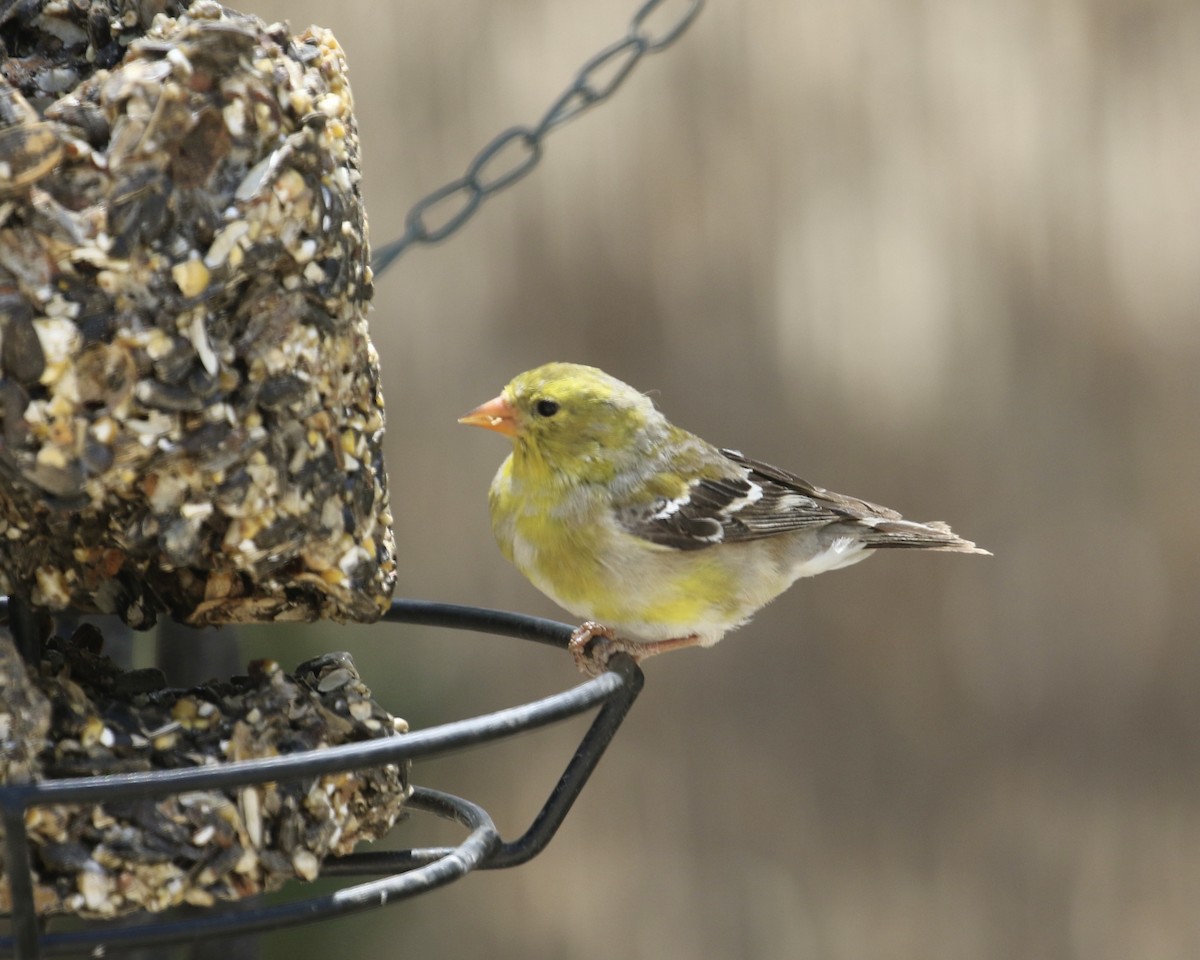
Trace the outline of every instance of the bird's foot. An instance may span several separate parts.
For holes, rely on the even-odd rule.
[[[613,629],[594,621],[586,621],[573,631],[568,647],[579,670],[590,677],[598,676],[606,671],[609,657],[623,649]]]
[[[694,634],[686,636],[655,641],[636,641],[618,638],[614,629],[593,621],[586,621],[573,631],[568,647],[580,671],[590,676],[598,676],[606,671],[609,659],[617,653],[626,653],[638,662],[648,657],[673,650],[693,646],[700,642],[700,637]]]

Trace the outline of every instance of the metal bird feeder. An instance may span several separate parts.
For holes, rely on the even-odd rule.
[[[501,869],[519,865],[538,855],[554,836],[642,688],[643,674],[629,656],[614,656],[606,673],[561,693],[498,711],[388,738],[289,755],[208,767],[4,784],[0,789],[0,815],[4,823],[7,876],[13,906],[10,935],[0,936],[0,956],[16,956],[19,960],[185,942],[196,938],[248,933],[325,920],[392,904],[451,882],[476,869]],[[158,917],[128,925],[93,923],[80,930],[56,932],[45,929],[33,899],[34,883],[25,822],[29,811],[46,804],[85,804],[290,780],[432,756],[513,736],[599,707],[598,712],[551,793],[522,836],[508,842],[500,836],[486,810],[470,800],[427,788],[415,787],[407,808],[456,821],[469,832],[457,846],[415,848],[385,852],[358,852],[325,861],[322,876],[374,876],[378,879],[352,884],[330,893],[268,906],[229,905],[182,918]],[[384,617],[387,622],[450,628],[507,636],[565,648],[573,628],[566,624],[494,610],[399,599]],[[18,618],[9,616],[9,628],[19,635],[24,628]],[[4,601],[5,612],[14,613],[20,606]],[[20,646],[33,646],[26,636]]]

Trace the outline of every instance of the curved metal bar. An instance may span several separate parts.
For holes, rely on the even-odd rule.
[[[575,628],[561,622],[504,611],[442,602],[407,599],[393,600],[389,610],[382,619],[386,622],[416,624],[476,631],[533,641],[565,649]]]
[[[160,796],[180,791],[240,786],[263,780],[284,780],[425,757],[466,746],[484,743],[580,714],[612,696],[625,682],[618,672],[610,671],[558,694],[491,713],[364,743],[343,744],[310,754],[271,757],[226,763],[219,766],[68,778],[0,786],[0,804],[93,803],[128,797]],[[397,600],[391,608],[397,613],[394,622],[421,623],[495,632],[555,644],[557,636],[570,635],[571,626],[483,608]]]
[[[546,847],[558,830],[642,688],[643,674],[631,657],[620,655],[611,659],[609,668],[622,676],[624,683],[600,710],[547,800],[526,831],[516,840],[502,843],[480,867],[484,869],[501,869],[523,864],[537,855]],[[380,852],[372,851],[351,854],[336,860],[327,860],[322,869],[323,875],[349,875],[378,874],[408,869],[444,855],[448,848],[439,847]]]
[[[175,943],[193,938],[254,931],[319,920],[387,904],[448,883],[475,868],[496,869],[518,865],[537,855],[552,839],[642,688],[643,675],[632,658],[620,653],[612,658],[607,672],[566,691],[522,705],[389,738],[339,746],[303,754],[224,764],[220,766],[0,785],[0,812],[4,817],[9,870],[13,905],[13,936],[0,938],[0,955],[32,958],[104,947]],[[416,809],[442,814],[472,828],[472,834],[458,847],[417,848],[395,852],[364,852],[325,861],[323,876],[390,873],[382,879],[349,887],[331,894],[277,905],[115,928],[92,926],[83,931],[40,936],[33,904],[24,813],[29,806],[45,803],[88,803],[134,796],[151,796],[198,788],[226,788],[255,782],[295,778],[382,764],[487,742],[576,715],[598,705],[602,706],[547,800],[525,833],[512,842],[502,842],[486,812],[468,801],[428,789],[418,789],[410,803]],[[415,600],[395,600],[384,620],[499,634],[566,648],[573,628],[567,624],[490,609]],[[8,607],[7,598],[0,598],[0,613]]]
[[[582,713],[612,696],[625,682],[619,673],[610,671],[566,691],[533,702],[384,739],[335,746],[316,752],[225,763],[214,767],[164,770],[8,784],[0,788],[0,805],[97,802],[136,796],[164,795],[185,790],[228,788],[256,782],[311,776],[433,755],[447,750],[484,743],[549,724]]]
[[[408,802],[411,807],[453,819],[472,830],[465,840],[429,863],[406,872],[310,898],[248,910],[166,920],[124,927],[97,927],[42,936],[40,946],[42,956],[56,956],[94,950],[170,944],[211,937],[268,930],[283,926],[326,920],[393,903],[452,882],[481,864],[499,844],[499,838],[488,812],[470,801],[431,789],[417,788]],[[13,939],[0,937],[0,954],[13,950]]]

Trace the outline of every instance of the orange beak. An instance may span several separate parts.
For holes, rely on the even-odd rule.
[[[480,427],[492,430],[510,437],[515,436],[517,432],[516,417],[516,410],[503,394],[481,405],[459,419],[459,423]]]

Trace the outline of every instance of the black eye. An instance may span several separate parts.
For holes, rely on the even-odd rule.
[[[561,407],[556,401],[548,399],[541,399],[536,402],[535,407],[535,411],[539,416],[546,417],[550,417],[556,414]]]

